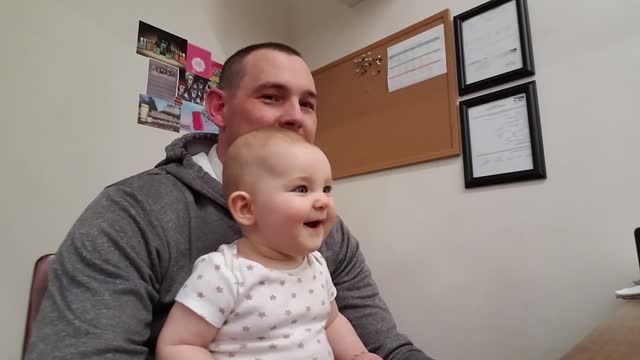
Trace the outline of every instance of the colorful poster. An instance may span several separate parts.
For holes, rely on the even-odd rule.
[[[220,81],[220,77],[222,70],[223,66],[224,65],[212,60],[211,62],[212,74],[210,78],[209,88],[217,88]]]
[[[185,67],[187,47],[187,40],[160,29],[139,20],[139,25],[137,43],[137,53],[144,56],[181,68]]]
[[[212,69],[210,60],[211,58],[211,53],[207,50],[197,46],[189,42],[187,46],[186,71],[188,72],[204,78],[210,78]]]
[[[178,89],[177,96],[183,100],[203,106],[207,92],[210,89],[209,84],[209,79],[198,76],[192,73],[186,72],[184,70],[180,70],[180,79],[178,85]]]
[[[181,108],[180,129],[189,132],[198,132],[217,133],[220,131],[215,124],[209,120],[206,109],[202,106],[188,102],[182,102]]]
[[[166,64],[165,64],[153,59],[149,59],[149,63],[147,83],[147,95],[158,98],[167,100],[171,100],[175,98],[177,91],[177,87],[179,75],[179,68]]]
[[[175,132],[179,132],[180,128],[180,119],[181,111],[180,106],[176,105],[173,100],[169,101],[152,97],[147,95],[139,94],[139,103],[138,124],[154,127]]]

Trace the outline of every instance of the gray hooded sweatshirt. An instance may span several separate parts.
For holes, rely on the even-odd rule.
[[[191,272],[193,263],[197,258],[239,238],[241,231],[228,212],[221,185],[192,160],[192,154],[208,152],[218,136],[210,134],[188,134],[176,140],[166,148],[166,158],[153,169],[123,180],[105,188],[80,216],[59,249],[49,277],[49,288],[38,316],[29,347],[27,359],[67,360],[120,359],[153,359],[156,340],[178,291]],[[429,358],[411,343],[407,337],[399,333],[387,308],[380,296],[357,242],[339,218],[320,251],[325,258],[337,291],[336,301],[340,310],[351,322],[368,349],[389,360],[423,360]]]

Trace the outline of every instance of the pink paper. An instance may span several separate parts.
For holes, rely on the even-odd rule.
[[[196,131],[201,131],[204,129],[202,120],[200,112],[192,112],[193,124],[193,129]]]
[[[199,76],[209,79],[212,74],[211,59],[211,54],[209,51],[188,42],[187,49],[187,55],[186,70]]]

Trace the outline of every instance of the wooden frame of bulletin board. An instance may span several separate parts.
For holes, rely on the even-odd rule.
[[[318,69],[313,72],[319,99],[316,143],[326,154],[332,165],[334,178],[341,178],[460,154],[460,147],[456,101],[455,59],[453,49],[450,10],[445,10],[424,20]],[[446,59],[446,73],[392,92],[387,91],[387,48],[439,25],[443,25]],[[355,71],[364,56],[374,60],[365,73]],[[374,59],[380,59],[381,63],[377,64]]]

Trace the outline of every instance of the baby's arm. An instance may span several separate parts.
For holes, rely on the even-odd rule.
[[[339,311],[335,302],[333,300],[330,305],[330,310],[326,325],[326,332],[329,343],[330,344],[336,360],[350,360],[354,359],[371,360],[382,359],[375,354],[369,353],[350,323]]]
[[[197,359],[210,360],[213,358],[208,349],[208,345],[214,340],[219,330],[183,304],[176,302],[169,314],[159,336],[156,348],[156,356],[157,360],[169,360],[180,359],[199,360]]]

